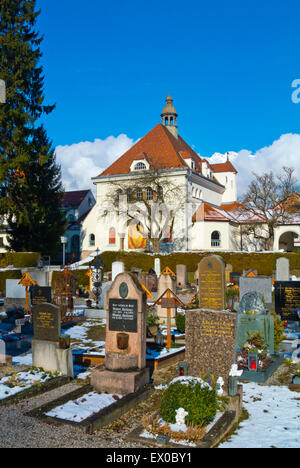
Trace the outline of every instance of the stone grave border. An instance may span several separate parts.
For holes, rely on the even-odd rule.
[[[24,399],[31,398],[36,396],[47,392],[63,386],[71,382],[72,381],[71,377],[65,376],[59,376],[48,380],[40,386],[34,385],[13,395],[11,395],[1,400],[0,401],[0,407],[2,406],[9,405],[15,403]]]
[[[259,371],[254,371],[244,370],[243,373],[239,379],[239,380],[244,381],[246,381],[258,383],[264,383],[278,368],[283,362],[285,358],[284,357],[284,353],[280,354],[282,355],[271,355],[271,357],[274,362],[269,365],[266,369]]]
[[[54,408],[81,397],[88,393],[96,391],[90,384],[84,386],[63,396],[26,413],[24,415],[37,418],[43,421],[48,421],[78,427],[88,434],[92,434],[97,430],[105,426],[110,424],[143,401],[151,396],[154,391],[153,385],[149,384],[137,391],[137,392],[126,395],[121,399],[80,422],[76,422],[58,418],[47,416],[45,414]]]
[[[140,435],[145,429],[141,426],[138,427],[126,436],[125,440],[132,442],[153,446],[160,448],[178,448],[182,449],[201,448],[215,448],[235,426],[239,421],[242,409],[242,402],[243,394],[242,385],[238,385],[238,391],[237,395],[233,397],[229,397],[228,409],[222,415],[211,428],[207,434],[203,438],[196,447],[177,443],[169,443],[165,445],[160,444],[153,438],[141,437]],[[157,416],[160,413],[156,412],[153,416]]]

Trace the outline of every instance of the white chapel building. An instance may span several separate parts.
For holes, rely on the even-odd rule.
[[[208,160],[200,157],[183,139],[178,133],[177,114],[172,97],[168,96],[161,115],[162,121],[151,130],[124,154],[100,174],[92,179],[96,187],[96,203],[83,222],[81,244],[82,259],[86,257],[97,249],[101,251],[117,250],[134,251],[153,250],[153,236],[157,236],[160,251],[224,251],[228,250],[241,251],[255,251],[261,249],[256,240],[242,236],[243,225],[250,222],[263,223],[263,218],[257,216],[237,202],[237,171],[229,160],[219,164],[210,164]]]

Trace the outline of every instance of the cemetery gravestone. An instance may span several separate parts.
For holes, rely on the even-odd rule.
[[[299,322],[300,306],[300,281],[275,281],[275,310],[276,314],[280,315],[281,319],[285,321],[294,321]]]
[[[52,300],[52,292],[51,287],[46,287],[35,286],[31,287],[31,302],[32,306],[38,305],[42,303],[47,303],[51,304]]]
[[[275,352],[274,341],[274,317],[267,314],[262,296],[260,293],[250,292],[244,295],[239,305],[237,331],[237,341],[236,339],[237,349],[243,347],[249,338],[255,333],[259,333],[262,338],[264,344],[267,345],[269,351],[272,356]]]
[[[186,310],[186,349],[185,360],[189,366],[189,371],[190,375],[200,377],[208,373],[214,376],[216,380],[221,376],[226,384],[232,366],[235,362],[236,351],[235,347],[236,337],[236,328],[237,314],[229,312],[210,310]]]
[[[146,294],[135,276],[130,273],[122,273],[117,276],[108,293],[106,306],[107,312],[106,339],[106,347],[105,370],[101,368],[95,370],[91,377],[91,385],[99,392],[119,393],[124,394],[132,393],[146,385],[149,381],[149,370],[146,366]]]
[[[156,258],[154,262],[154,269],[156,273],[157,277],[159,277],[161,273],[161,263],[159,258]]]
[[[224,310],[225,308],[225,265],[223,259],[215,254],[202,259],[198,266],[199,278],[199,306],[201,309]]]
[[[60,308],[52,304],[43,303],[32,307],[32,313],[34,336],[32,343],[33,367],[42,367],[45,371],[54,372],[58,372],[73,378],[74,377],[72,351],[72,348],[64,349],[60,349],[61,323],[61,313]]]
[[[231,264],[226,264],[225,271],[225,282],[226,284],[230,283],[230,275],[232,272],[233,268]]]
[[[176,293],[176,282],[175,278],[170,275],[166,274],[161,274],[158,281],[158,286],[157,297],[159,297],[168,289],[169,289],[174,293]],[[161,322],[162,323],[166,323],[167,319],[167,310],[161,307],[161,305],[157,305],[157,314]],[[176,308],[171,308],[171,321],[172,325],[175,325],[176,312]]]
[[[177,265],[176,268],[176,277],[177,287],[184,288],[187,286],[187,269],[186,265]]]
[[[275,276],[276,281],[289,281],[290,279],[290,274],[289,261],[287,258],[283,257],[276,259],[276,278]]]
[[[113,262],[112,265],[112,281],[114,281],[118,274],[123,273],[125,271],[125,267],[123,262]]]
[[[8,307],[13,306],[25,308],[25,301],[26,293],[25,288],[21,285],[19,283],[20,279],[7,279],[6,282],[6,296],[4,302],[4,307],[6,308],[10,308]]]
[[[0,340],[0,366],[6,364],[6,345],[4,341],[2,340]]]
[[[272,301],[272,277],[241,277],[239,282],[240,292],[240,301],[246,293],[251,292],[256,292],[262,294],[266,303],[271,305]]]

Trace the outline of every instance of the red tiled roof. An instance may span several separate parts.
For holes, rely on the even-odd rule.
[[[202,204],[195,213],[193,217],[193,222],[200,221],[200,220],[205,221],[222,221],[220,222],[227,221],[232,221],[231,217],[227,216],[227,213],[223,211],[221,207],[219,207],[213,206],[205,202],[202,203]]]
[[[201,206],[198,208],[193,217],[193,222],[202,221],[210,221],[221,222],[228,221],[241,223],[244,222],[260,222],[264,221],[264,218],[260,216],[255,214],[254,212],[238,202],[233,202],[229,204],[223,204],[219,207],[211,205],[205,202],[203,202]]]
[[[70,207],[78,207],[84,199],[89,192],[89,190],[82,190],[80,191],[75,191],[65,192],[62,199],[62,206],[66,208]]]
[[[237,171],[229,160],[224,163],[212,164],[211,165],[213,172],[217,173],[230,172],[237,174]]]
[[[131,148],[103,172],[98,176],[103,176],[129,174],[131,165],[135,160],[142,159],[147,159],[150,165],[150,170],[157,170],[183,168],[189,167],[184,159],[190,158],[194,160],[195,164],[195,171],[201,173],[202,160],[192,148],[179,136],[176,139],[167,128],[161,124],[158,124]]]

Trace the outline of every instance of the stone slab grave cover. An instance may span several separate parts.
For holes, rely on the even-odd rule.
[[[261,294],[256,292],[249,292],[244,295],[239,305],[238,314],[237,332],[236,345],[239,350],[247,341],[251,335],[258,332],[261,336],[264,344],[267,345],[269,351],[272,356],[275,352],[274,341],[274,317],[268,314],[265,308],[264,302]]]
[[[216,380],[221,376],[225,383],[225,389],[227,384],[229,374],[232,366],[235,362],[236,352],[236,328],[237,314],[229,312],[200,309],[195,310],[186,310],[186,347],[185,360],[189,366],[189,374],[193,376],[200,377],[209,373],[214,376]]]
[[[144,386],[149,382],[149,369],[146,369],[146,295],[135,275],[128,273],[121,273],[115,279],[107,296],[106,308],[107,312],[106,333],[106,346],[105,369],[101,368],[97,369],[92,373],[91,380],[92,385],[99,393],[104,392],[126,394],[135,392]]]
[[[276,314],[280,315],[281,319],[285,321],[292,321],[299,322],[300,306],[300,281],[275,281],[275,310]]]
[[[54,372],[58,372],[73,378],[74,374],[73,367],[72,349],[61,349],[60,346],[61,324],[61,312],[60,308],[52,304],[42,303],[32,308],[32,314],[34,334],[34,338],[32,342],[33,367],[42,367],[45,371]]]
[[[216,255],[209,255],[211,256],[204,257],[198,265],[199,285],[199,308],[217,310],[225,310],[225,264],[222,258]]]
[[[275,280],[278,281],[289,281],[290,279],[290,272],[289,259],[288,259],[284,257],[281,257],[276,260],[276,273]]]
[[[272,277],[246,277],[242,276],[239,281],[240,293],[240,301],[246,293],[251,292],[255,292],[259,293],[263,295],[266,303],[271,305],[272,301]]]

